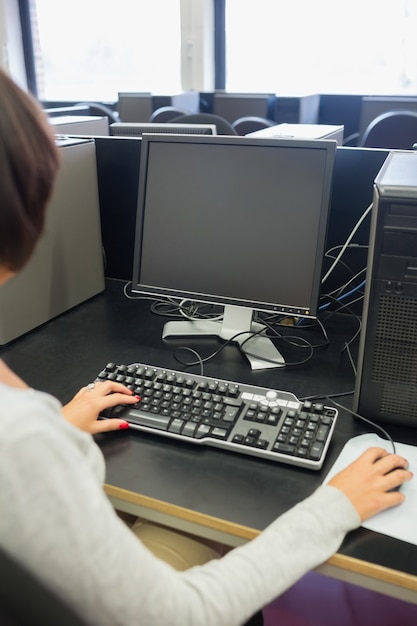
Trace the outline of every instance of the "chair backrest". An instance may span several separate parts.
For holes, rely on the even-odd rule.
[[[25,568],[2,550],[0,548],[0,623],[9,626],[85,626],[84,622],[50,590],[38,580]]]
[[[172,119],[172,123],[187,124],[215,124],[217,129],[217,135],[238,135],[232,126],[233,125],[223,118],[214,114],[206,113],[198,113],[196,114],[191,114],[183,115],[179,117]]]
[[[397,149],[412,149],[417,140],[417,112],[402,110],[390,111],[382,114],[373,120],[368,126],[363,135],[361,143],[363,147]]]
[[[171,121],[175,118],[179,116],[188,114],[190,112],[185,109],[173,106],[165,106],[157,109],[152,113],[149,119],[149,122],[157,122],[162,123]]]
[[[241,136],[244,136],[252,132],[266,128],[276,125],[276,122],[263,117],[255,116],[244,116],[239,118],[232,123],[232,125],[236,133]]]
[[[82,105],[88,106],[90,115],[107,116],[109,120],[109,124],[120,121],[120,118],[118,112],[111,109],[107,106],[101,103],[91,102],[83,102],[76,105],[77,106],[84,106]]]

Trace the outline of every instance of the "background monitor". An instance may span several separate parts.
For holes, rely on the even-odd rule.
[[[144,133],[185,134],[206,134],[213,135],[217,134],[216,125],[214,124],[185,124],[163,123],[125,123],[121,122],[111,124],[109,130],[111,136],[132,136],[141,137]]]
[[[148,121],[153,111],[153,99],[150,92],[118,92],[118,103],[117,108],[121,121],[126,122],[144,122]]]
[[[85,116],[90,115],[90,106],[87,104],[79,104],[75,105],[62,106],[58,107],[44,108],[44,112],[46,113],[48,117],[54,117],[68,115],[78,115]]]
[[[359,129],[359,145],[368,126],[375,118],[384,113],[396,110],[406,110],[417,111],[417,96],[364,96],[362,99]]]
[[[163,337],[174,335],[214,335],[239,342],[253,369],[282,366],[283,360],[273,344],[263,335],[250,335],[263,327],[252,320],[254,310],[300,317],[316,316],[320,291],[320,281],[336,142],[320,140],[276,140],[226,136],[144,135],[142,141],[141,164],[132,285],[132,291],[156,297],[162,295],[178,299],[221,304],[224,308],[223,320],[170,322],[164,328]]]
[[[219,93],[214,93],[213,108],[213,113],[222,117],[232,123],[241,117],[250,116],[254,116],[266,118],[273,120],[275,119],[275,94],[264,94],[224,93]]]

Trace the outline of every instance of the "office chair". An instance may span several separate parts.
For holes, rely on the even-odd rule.
[[[24,567],[0,549],[0,623],[9,626],[67,626],[85,626],[84,622],[59,598],[39,581]]]
[[[221,117],[214,114],[206,113],[198,113],[194,114],[190,114],[184,115],[171,119],[172,123],[199,124],[216,124],[217,134],[220,135],[237,135],[237,133],[233,127],[228,121]]]
[[[239,118],[232,123],[232,127],[238,135],[243,136],[256,131],[276,125],[276,122],[269,120],[269,119],[257,116],[244,116]]]
[[[178,107],[172,106],[165,106],[157,109],[152,113],[149,119],[149,122],[153,122],[164,123],[172,121],[175,118],[179,116],[189,114],[190,112],[184,109]]]
[[[120,121],[119,114],[101,103],[91,102],[81,102],[74,106],[88,106],[90,115],[107,116],[109,120],[109,124]]]
[[[369,124],[364,133],[361,142],[361,146],[366,147],[410,150],[417,141],[417,112],[404,110],[388,111],[382,114],[377,117]]]
[[[343,139],[343,145],[346,146],[351,146],[356,147],[360,134],[359,132],[354,132],[349,135]]]

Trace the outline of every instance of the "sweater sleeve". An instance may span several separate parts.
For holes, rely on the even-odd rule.
[[[1,482],[0,505],[7,514],[0,517],[0,540],[10,552],[20,559],[79,612],[87,622],[95,625],[192,626],[199,624],[206,626],[239,625],[255,612],[285,590],[308,571],[330,557],[338,548],[346,532],[358,526],[360,522],[357,513],[344,495],[332,486],[321,486],[314,494],[278,519],[254,540],[232,551],[223,558],[180,573],[155,557],[117,517],[103,491],[98,472],[92,471],[100,454],[91,438],[71,427],[55,416],[53,420],[33,421],[30,431],[14,429],[13,450],[3,442],[0,469]]]

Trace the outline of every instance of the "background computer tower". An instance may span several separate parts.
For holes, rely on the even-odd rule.
[[[94,140],[70,139],[57,140],[61,159],[60,168],[52,196],[47,211],[45,230],[30,260],[23,270],[9,280],[0,290],[0,344],[6,344],[104,290],[103,250],[101,236],[95,148]]]
[[[85,135],[87,136],[96,135],[109,136],[109,121],[107,116],[93,116],[88,115],[84,116],[76,115],[67,115],[65,116],[51,117],[49,122],[53,125],[55,134],[70,135]]]
[[[371,226],[366,288],[359,351],[357,379],[354,400],[354,408],[358,413],[376,422],[385,422],[417,427],[417,153],[401,151],[390,153],[375,181],[373,212]]]

